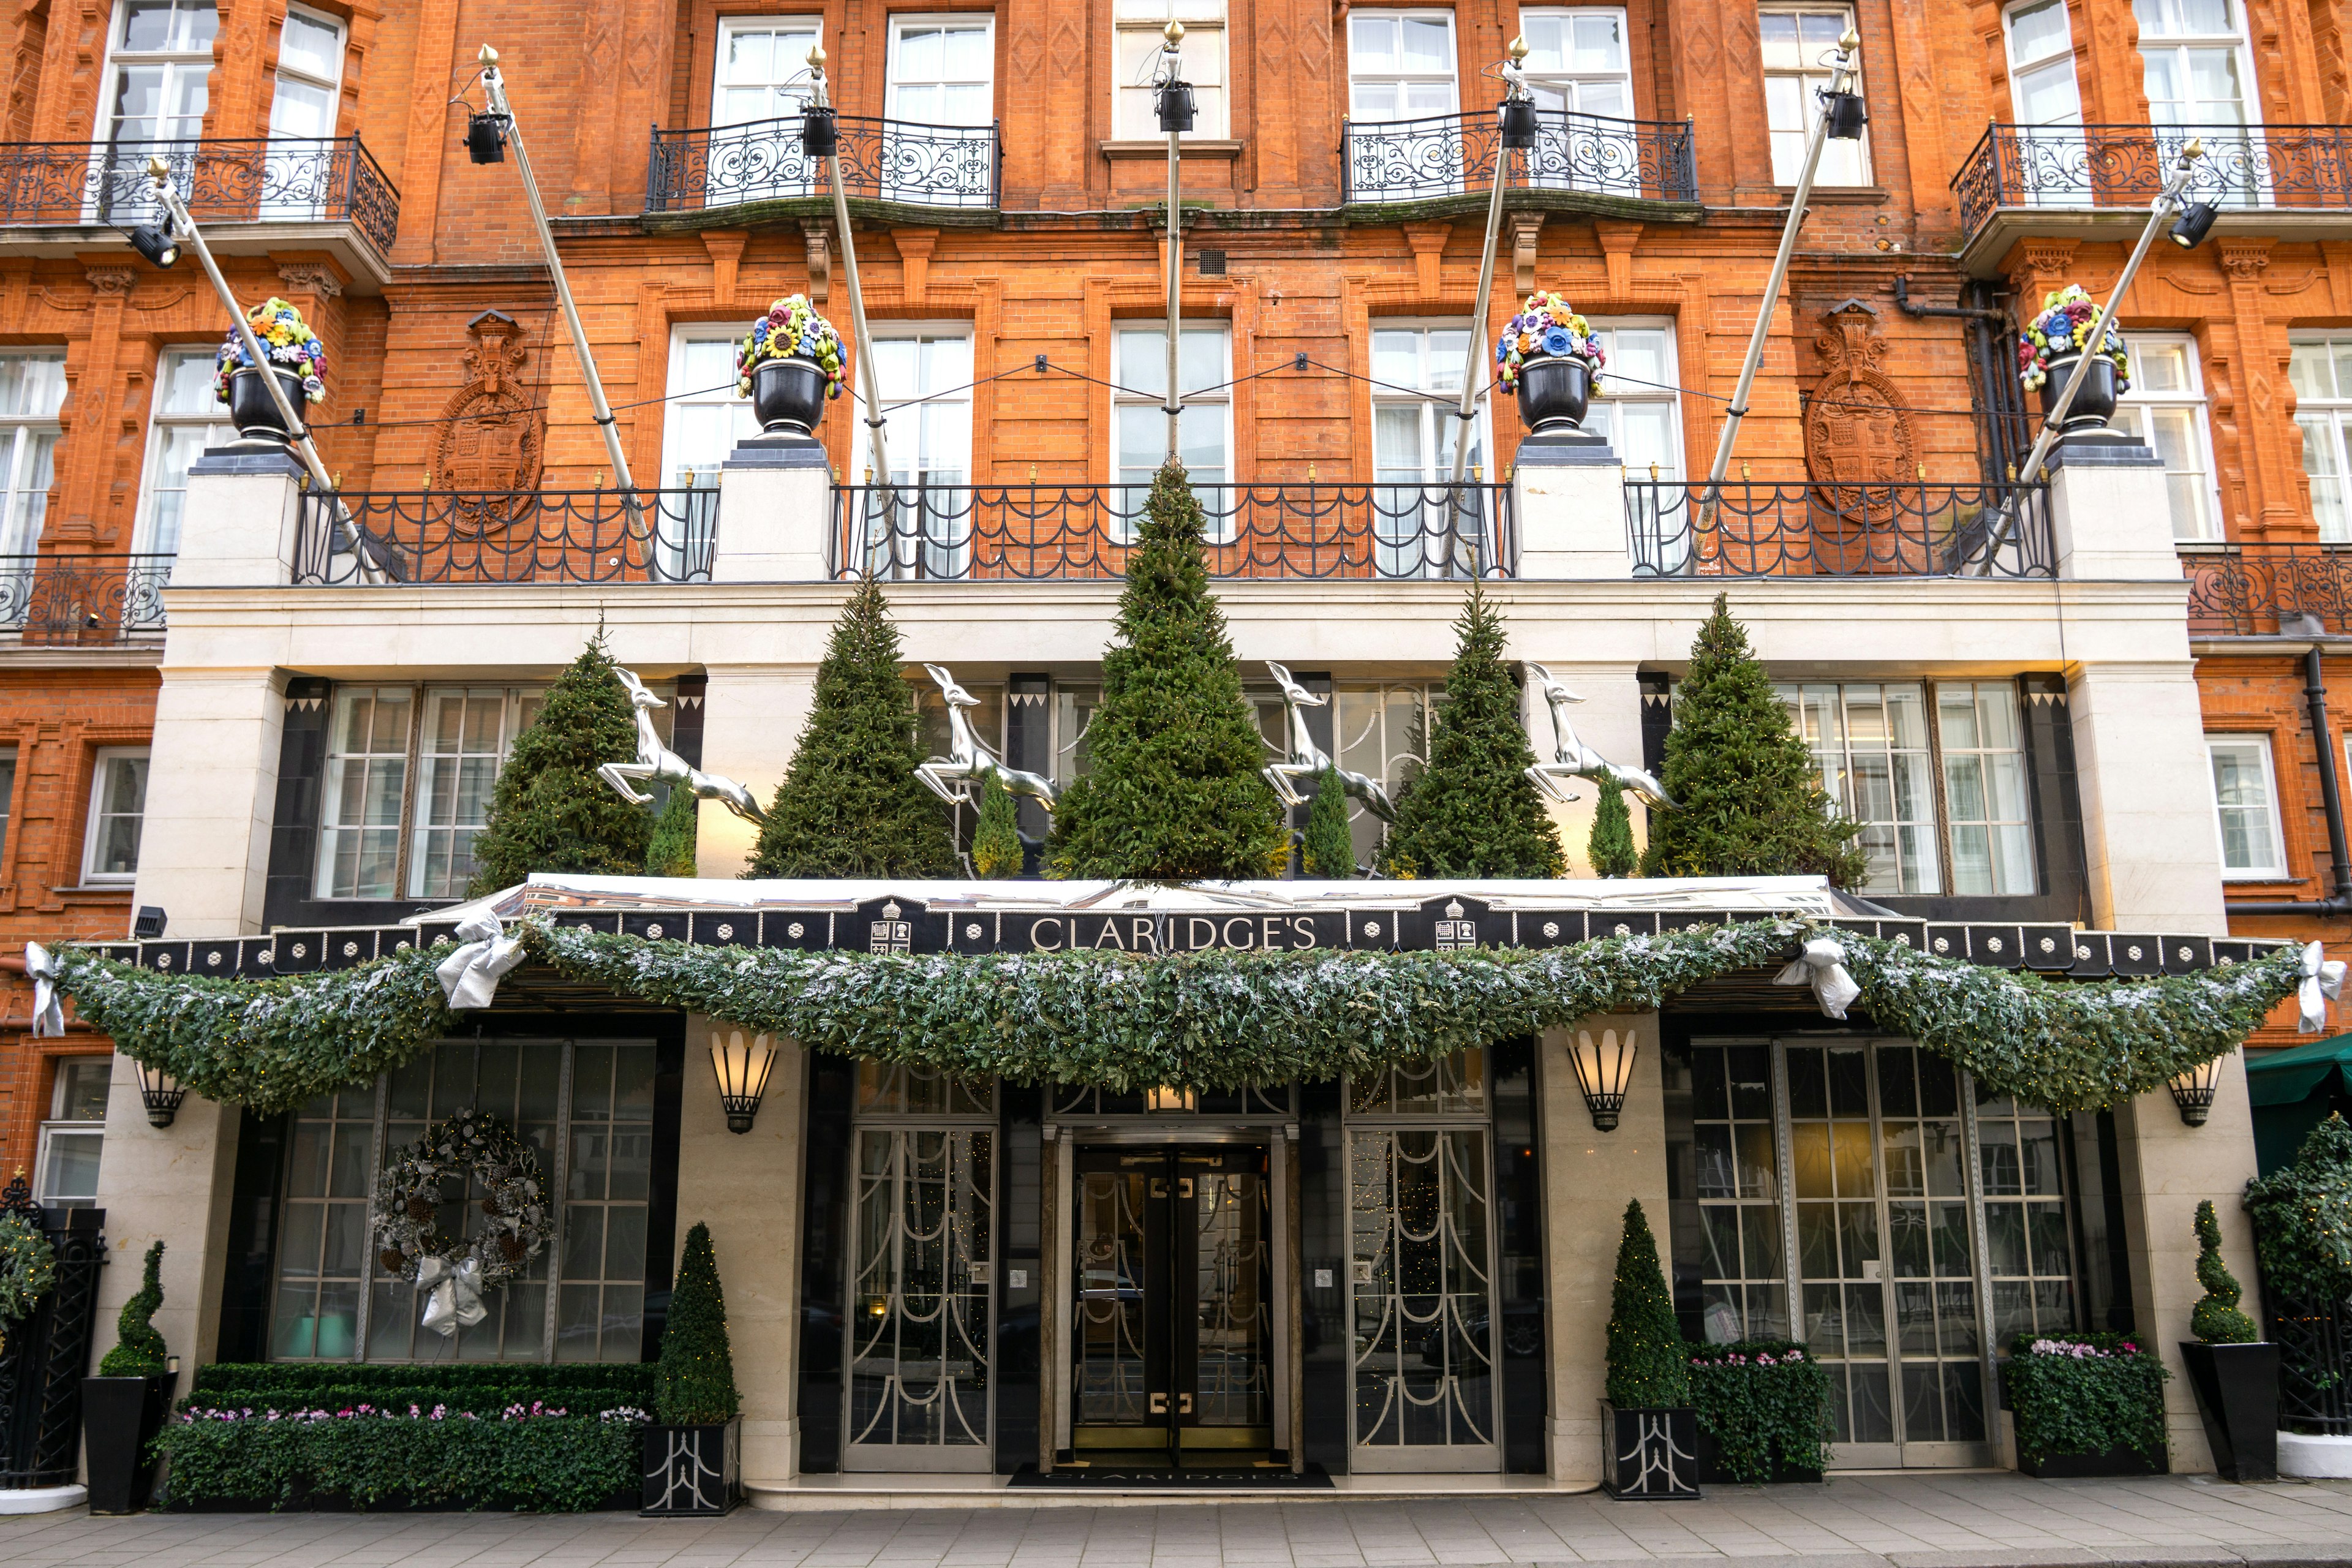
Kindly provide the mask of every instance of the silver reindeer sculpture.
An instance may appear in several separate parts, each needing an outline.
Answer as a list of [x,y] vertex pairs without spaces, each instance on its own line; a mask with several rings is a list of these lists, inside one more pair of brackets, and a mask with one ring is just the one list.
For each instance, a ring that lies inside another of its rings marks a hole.
[[689,789],[698,798],[719,800],[740,818],[757,825],[764,816],[750,790],[733,780],[693,767],[662,743],[650,719],[650,710],[667,705],[626,668],[615,672],[627,689],[633,705],[636,731],[636,754],[634,762],[604,763],[598,769],[599,775],[624,798],[636,805],[648,805],[655,797],[634,787],[634,782],[661,781]]
[[1548,797],[1563,805],[1580,798],[1567,788],[1566,780],[1579,776],[1597,782],[1612,782],[1655,807],[1671,810],[1676,807],[1661,783],[1645,770],[1618,766],[1581,742],[1569,720],[1568,706],[1586,700],[1567,689],[1542,666],[1530,661],[1524,665],[1529,676],[1539,685],[1549,704],[1555,733],[1555,762],[1536,763],[1526,770],[1526,775]]
[[929,759],[917,767],[917,775],[934,794],[951,805],[975,801],[991,773],[1000,778],[1010,794],[1035,798],[1049,813],[1056,804],[1053,782],[1037,773],[1007,766],[976,733],[966,714],[978,701],[959,685],[949,669],[932,663],[924,666],[947,705],[950,726],[950,757]]
[[[1286,761],[1266,765],[1263,773],[1285,806],[1298,806],[1311,798],[1300,786],[1309,784],[1333,764],[1329,756],[1314,742],[1304,710],[1325,705],[1328,699],[1305,690],[1283,666],[1270,662],[1265,666],[1284,691],[1287,724],[1288,752]],[[1345,794],[1360,801],[1374,816],[1384,821],[1393,821],[1394,806],[1381,782],[1366,775],[1343,769],[1337,772]]]

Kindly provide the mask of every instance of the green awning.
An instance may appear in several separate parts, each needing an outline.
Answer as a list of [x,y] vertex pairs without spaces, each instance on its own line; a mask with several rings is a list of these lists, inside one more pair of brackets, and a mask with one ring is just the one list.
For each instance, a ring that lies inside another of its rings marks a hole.
[[2246,1068],[2251,1104],[2258,1107],[2299,1103],[2334,1079],[2339,1079],[2347,1093],[2352,1093],[2352,1033],[2278,1050],[2248,1055]]

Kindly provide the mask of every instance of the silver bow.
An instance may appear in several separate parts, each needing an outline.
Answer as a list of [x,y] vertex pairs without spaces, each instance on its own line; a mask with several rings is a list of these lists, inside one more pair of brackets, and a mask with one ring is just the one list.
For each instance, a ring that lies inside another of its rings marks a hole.
[[521,939],[507,936],[496,913],[484,912],[458,926],[457,935],[466,943],[438,965],[436,972],[450,1007],[457,1010],[488,1007],[494,1000],[499,978],[520,963],[525,956]]
[[1835,939],[1816,936],[1806,939],[1799,956],[1775,976],[1775,984],[1811,986],[1822,1013],[1832,1019],[1844,1020],[1847,1006],[1858,997],[1861,990],[1843,965],[1846,951]]
[[2341,961],[2326,961],[2322,943],[2313,941],[2302,949],[2297,994],[2299,1008],[2298,1032],[2308,1036],[2323,1033],[2326,1025],[2326,1002],[2339,998],[2347,973],[2347,964]]
[[35,982],[35,993],[30,1033],[33,1037],[61,1037],[65,1032],[65,1023],[57,984],[61,976],[61,965],[40,942],[27,942],[24,952],[25,973]]
[[478,1260],[469,1257],[453,1269],[437,1255],[421,1259],[416,1284],[428,1294],[422,1318],[422,1326],[450,1339],[460,1327],[470,1327],[485,1320],[488,1312],[481,1300],[481,1268]]

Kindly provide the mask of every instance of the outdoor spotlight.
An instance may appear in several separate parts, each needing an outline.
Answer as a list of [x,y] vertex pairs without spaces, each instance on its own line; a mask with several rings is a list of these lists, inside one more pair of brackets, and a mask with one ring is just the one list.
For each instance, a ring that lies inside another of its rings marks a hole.
[[1860,140],[1868,121],[1865,105],[1860,94],[1849,91],[1832,92],[1823,90],[1821,95],[1825,107],[1826,138],[1837,140]]
[[162,937],[165,932],[167,919],[165,909],[155,906],[142,906],[137,910],[131,933],[133,939],[153,939]]
[[1538,122],[1537,108],[1531,100],[1506,99],[1499,108],[1502,145],[1507,149],[1530,149],[1535,145]]
[[718,1082],[719,1099],[730,1131],[740,1134],[750,1131],[761,1100],[776,1053],[771,1035],[756,1032],[748,1043],[741,1030],[730,1030],[723,1038],[716,1029],[710,1033],[710,1050]]
[[2168,1085],[2185,1126],[2203,1126],[2209,1119],[2216,1093],[2223,1058],[2217,1058],[2189,1069],[2169,1079]]
[[1602,1029],[1598,1045],[1591,1032],[1580,1030],[1570,1052],[1580,1087],[1596,1131],[1605,1133],[1617,1128],[1636,1058],[1636,1031],[1628,1028],[1621,1037],[1614,1028]]
[[160,268],[171,268],[178,258],[178,247],[163,226],[149,225],[135,227],[129,231],[127,237],[131,245],[149,262]]
[[486,111],[469,113],[467,135],[467,145],[470,162],[478,165],[503,163],[504,159],[504,117]]
[[2210,202],[2197,201],[2187,205],[2169,231],[2170,239],[2184,249],[2193,248],[2208,236],[2219,215],[2218,207]]
[[1159,84],[1156,96],[1156,110],[1160,130],[1164,133],[1191,132],[1194,127],[1197,110],[1192,84],[1172,78]]
[[153,1067],[142,1062],[139,1066],[141,1093],[152,1125],[159,1130],[171,1126],[187,1091],[173,1076],[160,1067]]
[[838,144],[838,128],[835,110],[828,106],[810,104],[803,107],[801,137],[802,149],[805,156],[813,158],[835,155]]

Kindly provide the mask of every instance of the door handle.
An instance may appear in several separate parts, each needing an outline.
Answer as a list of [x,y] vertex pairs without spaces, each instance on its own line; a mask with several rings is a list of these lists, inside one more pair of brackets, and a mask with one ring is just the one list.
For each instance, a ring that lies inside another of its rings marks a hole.
[[1150,1194],[1152,1199],[1162,1199],[1168,1195],[1166,1178],[1155,1177],[1151,1179]]
[[1164,1393],[1156,1392],[1150,1394],[1149,1411],[1152,1414],[1166,1414],[1168,1410],[1168,1395]]
[[1178,1195],[1181,1198],[1191,1198],[1194,1196],[1194,1179],[1188,1177],[1178,1178]]
[[1178,1414],[1190,1415],[1193,1410],[1193,1394],[1187,1392],[1179,1395]]

